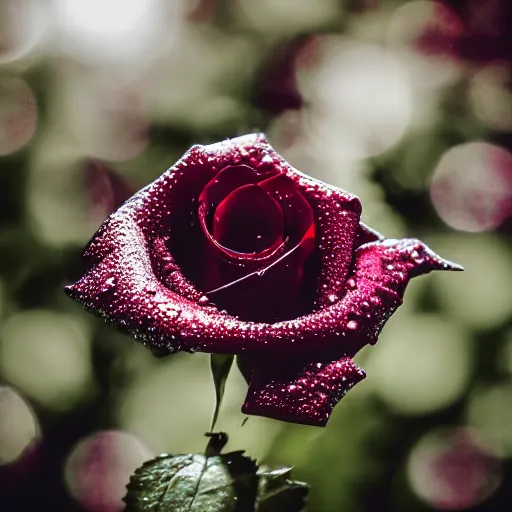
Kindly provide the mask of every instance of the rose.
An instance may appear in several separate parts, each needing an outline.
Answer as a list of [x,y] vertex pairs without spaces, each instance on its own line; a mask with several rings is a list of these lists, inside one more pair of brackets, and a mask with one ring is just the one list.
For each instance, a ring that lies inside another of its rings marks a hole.
[[240,367],[250,384],[243,412],[301,423],[325,426],[334,405],[351,387],[366,376],[351,359],[362,346],[375,343],[382,326],[400,304],[409,278],[435,270],[456,270],[461,268],[440,258],[418,240],[386,240],[360,222],[361,206],[359,198],[297,172],[273,150],[262,135],[250,135],[208,146],[194,146],[172,168],[125,203],[103,223],[83,254],[89,268],[77,283],[66,288],[68,294],[92,312],[110,320],[115,326],[140,340],[159,356],[183,350],[242,355]]

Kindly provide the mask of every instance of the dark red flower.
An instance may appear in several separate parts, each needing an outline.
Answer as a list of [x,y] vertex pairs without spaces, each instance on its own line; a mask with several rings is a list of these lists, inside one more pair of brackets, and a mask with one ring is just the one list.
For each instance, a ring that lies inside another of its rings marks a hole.
[[193,147],[172,168],[129,200],[106,220],[83,253],[89,269],[77,283],[66,288],[68,294],[90,311],[105,318],[162,356],[182,350],[243,355],[243,365],[250,384],[243,412],[312,425],[325,425],[335,404],[346,391],[366,376],[351,359],[365,344],[374,344],[384,323],[399,306],[409,278],[435,270],[461,270],[457,265],[444,261],[416,239],[386,240],[360,222],[361,206],[359,198],[297,172],[273,150],[262,134],[245,136],[211,145]]

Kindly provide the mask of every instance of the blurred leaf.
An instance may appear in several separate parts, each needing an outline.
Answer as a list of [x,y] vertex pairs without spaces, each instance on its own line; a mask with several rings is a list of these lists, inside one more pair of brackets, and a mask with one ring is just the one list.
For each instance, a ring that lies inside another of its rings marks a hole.
[[124,499],[127,505],[126,512],[278,512],[297,512],[303,509],[309,488],[305,483],[288,480],[291,468],[259,472],[255,461],[244,455],[241,450],[223,455],[205,456],[201,454],[169,455],[162,455],[144,464],[132,476],[127,487],[128,491]]
[[309,485],[303,482],[289,480],[289,478],[292,468],[287,467],[271,471],[258,473],[259,479],[258,493],[255,510],[258,512],[270,512],[275,511],[290,512],[303,510],[309,491]]
[[213,431],[217,420],[221,404],[225,389],[225,385],[234,359],[234,355],[216,354],[211,354],[210,364],[214,382],[216,398],[216,403],[211,425],[210,430]]

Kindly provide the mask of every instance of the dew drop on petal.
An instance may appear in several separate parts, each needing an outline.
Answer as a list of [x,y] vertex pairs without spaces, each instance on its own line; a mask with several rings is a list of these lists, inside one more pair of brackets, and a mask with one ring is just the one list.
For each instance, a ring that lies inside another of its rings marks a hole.
[[207,305],[209,302],[209,300],[207,296],[204,295],[199,298],[198,303],[201,305]]
[[370,298],[370,303],[374,306],[380,306],[381,304],[381,299],[379,297],[375,297],[375,296]]
[[153,295],[155,295],[157,290],[156,291],[156,287],[152,284],[148,284],[147,286],[146,284],[145,290],[148,294]]
[[116,284],[117,283],[115,278],[113,277],[109,277],[111,278],[106,279],[100,291],[101,293],[105,293],[109,292],[115,288]]

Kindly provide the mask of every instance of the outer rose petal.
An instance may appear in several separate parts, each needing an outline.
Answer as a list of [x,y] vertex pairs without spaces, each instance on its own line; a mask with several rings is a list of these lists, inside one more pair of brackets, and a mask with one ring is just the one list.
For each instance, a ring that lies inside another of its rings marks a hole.
[[[352,315],[345,327],[354,332],[346,335],[346,339],[336,347],[318,346],[314,357],[294,354],[269,356],[263,355],[247,356],[241,369],[249,382],[249,390],[242,410],[246,413],[317,426],[325,426],[335,405],[359,381],[365,378],[365,373],[355,365],[350,356],[366,343],[374,343],[385,322],[399,305],[410,277],[436,270],[463,270],[459,266],[441,259],[417,239],[375,241],[356,250],[355,272],[348,282],[350,288],[344,300],[340,301]],[[351,301],[346,301],[346,297],[352,297]]]
[[335,405],[354,385],[365,378],[365,372],[356,366],[352,359],[347,357],[332,361],[328,359],[324,362],[312,362],[305,357],[277,358],[269,359],[266,355],[254,357],[252,375],[247,397],[242,409],[243,413],[265,416],[291,422],[316,426],[325,426]]

